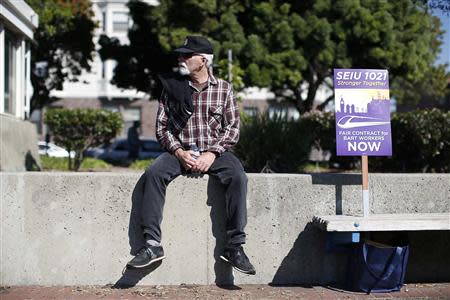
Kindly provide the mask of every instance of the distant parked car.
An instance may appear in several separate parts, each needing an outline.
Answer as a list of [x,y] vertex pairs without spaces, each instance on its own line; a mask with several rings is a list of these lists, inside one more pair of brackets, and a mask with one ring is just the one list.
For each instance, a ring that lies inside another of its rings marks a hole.
[[[65,157],[69,157],[69,152],[65,149],[52,143],[48,143],[48,144],[44,141],[39,141],[38,144],[38,153],[41,155],[47,155],[50,157],[60,157],[64,158]],[[70,157],[73,158],[75,157],[75,153],[76,152],[72,151],[70,153]]]
[[99,156],[103,154],[107,149],[109,145],[101,145],[103,146],[90,148],[86,149],[83,153],[83,156],[86,157],[99,158]]
[[[87,149],[84,153],[84,157],[92,157],[104,160],[111,163],[120,164],[128,162],[129,149],[129,145],[126,138],[118,139],[110,145],[101,147]],[[138,159],[148,159],[155,158],[164,153],[164,150],[156,140],[150,139],[140,139],[141,143],[141,147],[139,153]]]

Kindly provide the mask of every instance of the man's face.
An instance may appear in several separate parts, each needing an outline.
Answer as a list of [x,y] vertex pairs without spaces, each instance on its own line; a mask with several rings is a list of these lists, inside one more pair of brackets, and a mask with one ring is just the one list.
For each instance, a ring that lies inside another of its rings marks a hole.
[[205,58],[199,54],[193,53],[191,54],[187,54],[179,55],[178,58],[179,73],[182,75],[189,75],[201,71],[204,66],[205,68],[206,62],[206,58]]

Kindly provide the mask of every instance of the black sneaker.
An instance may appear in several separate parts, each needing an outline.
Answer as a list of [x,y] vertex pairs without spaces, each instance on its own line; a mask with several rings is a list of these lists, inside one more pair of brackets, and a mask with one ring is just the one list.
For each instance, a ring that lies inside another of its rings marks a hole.
[[225,248],[224,253],[224,254],[220,256],[221,259],[229,263],[237,270],[243,273],[251,275],[255,275],[256,273],[254,266],[251,264],[242,247],[243,246],[238,246],[240,247],[229,248]]
[[148,266],[152,264],[165,258],[164,251],[162,246],[144,246],[137,254],[132,260],[127,263],[127,267],[134,268],[143,268]]

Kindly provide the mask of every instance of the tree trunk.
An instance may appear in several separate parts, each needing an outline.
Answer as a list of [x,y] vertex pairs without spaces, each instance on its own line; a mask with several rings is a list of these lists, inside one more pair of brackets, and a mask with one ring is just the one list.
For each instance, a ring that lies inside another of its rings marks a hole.
[[83,155],[82,151],[76,151],[75,156],[75,162],[74,169],[75,171],[79,171],[83,159]]
[[308,82],[309,84],[307,97],[305,101],[305,112],[309,112],[312,110],[314,102],[318,87],[319,87],[323,80],[321,80],[320,78],[316,80],[312,79],[312,81]]
[[70,155],[71,150],[69,147],[67,150],[69,154],[68,159],[68,168],[69,170],[73,170],[73,168],[72,159]]
[[295,97],[293,100],[293,104],[294,102],[295,106],[300,114],[301,115],[305,113],[305,110],[304,101],[301,96],[301,90],[299,89],[295,89],[294,92]]
[[318,75],[314,68],[310,64],[308,70],[309,71],[305,79],[308,84],[308,90],[306,99],[302,99],[301,94],[301,88],[295,89],[294,93],[296,98],[296,107],[301,115],[311,111],[312,110],[315,98],[318,88],[324,81],[324,76]]

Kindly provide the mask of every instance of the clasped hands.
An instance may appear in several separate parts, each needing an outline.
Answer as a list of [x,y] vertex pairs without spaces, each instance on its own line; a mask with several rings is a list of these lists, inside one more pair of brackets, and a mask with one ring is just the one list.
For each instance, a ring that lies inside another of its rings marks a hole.
[[190,170],[194,172],[199,172],[204,173],[208,171],[210,167],[213,163],[216,157],[214,153],[210,152],[204,152],[198,157],[194,159],[195,152],[191,150],[183,150],[182,148],[178,148],[174,153],[181,163],[186,170]]

